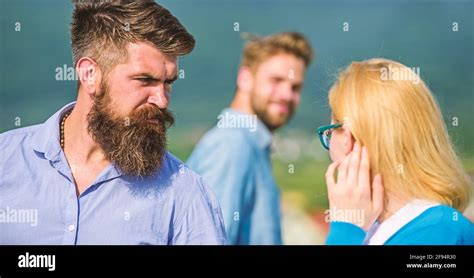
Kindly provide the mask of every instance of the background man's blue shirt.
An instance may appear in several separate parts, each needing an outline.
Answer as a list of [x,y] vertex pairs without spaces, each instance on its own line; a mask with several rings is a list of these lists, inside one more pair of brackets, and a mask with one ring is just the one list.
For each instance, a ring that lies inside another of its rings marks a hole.
[[[165,156],[163,166],[154,176],[140,180],[129,176],[122,175],[114,165],[110,164],[80,196],[76,196],[76,190],[69,165],[59,144],[59,117],[73,107],[73,103],[64,107],[43,124],[14,130],[0,134],[0,244],[191,244],[224,244],[226,240],[222,215],[215,196],[207,186],[203,184],[201,178],[168,152]],[[38,215],[35,221],[34,211]],[[20,220],[19,213],[23,215]]]
[[[256,129],[248,128],[224,128],[217,126],[208,132],[199,142],[187,162],[190,168],[202,175],[206,183],[210,185],[216,194],[222,209],[227,232],[228,244],[282,244],[280,221],[280,193],[273,177],[270,158],[271,146],[271,134],[261,121],[257,121]],[[245,114],[232,109],[224,109],[221,114],[241,116]]]

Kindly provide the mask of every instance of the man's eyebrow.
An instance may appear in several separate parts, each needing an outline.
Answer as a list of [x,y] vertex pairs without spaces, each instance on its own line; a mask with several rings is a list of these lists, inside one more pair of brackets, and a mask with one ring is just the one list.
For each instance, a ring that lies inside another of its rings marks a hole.
[[167,79],[167,81],[172,83],[173,82],[177,80],[178,79],[178,75],[176,74],[174,74],[171,78]]
[[134,74],[133,73],[132,78],[146,78],[152,80],[156,80],[156,81],[160,80],[160,79],[151,74],[147,73],[137,73],[139,74]]
[[[161,81],[162,79],[163,78],[159,78],[151,74],[147,73],[139,73],[141,74],[136,74],[131,77],[134,78],[144,78],[149,79],[152,81]],[[178,76],[177,73],[170,78],[165,79],[165,81],[169,82],[173,82],[177,80]]]

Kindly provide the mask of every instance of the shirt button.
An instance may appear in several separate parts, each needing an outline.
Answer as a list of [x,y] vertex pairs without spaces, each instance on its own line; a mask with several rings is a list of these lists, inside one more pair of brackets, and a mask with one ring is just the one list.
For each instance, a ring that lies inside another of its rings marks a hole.
[[71,232],[75,230],[75,225],[69,225],[68,229],[70,230],[68,231],[72,231]]

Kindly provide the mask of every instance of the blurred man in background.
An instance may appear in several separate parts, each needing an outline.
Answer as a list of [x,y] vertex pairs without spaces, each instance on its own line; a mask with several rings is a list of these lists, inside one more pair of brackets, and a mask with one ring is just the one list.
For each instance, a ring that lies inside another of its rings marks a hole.
[[241,63],[237,76],[237,86],[235,96],[229,108],[224,109],[219,116],[217,126],[204,135],[189,158],[188,165],[203,176],[205,182],[209,184],[217,195],[222,208],[229,244],[282,244],[280,217],[280,193],[273,177],[270,156],[273,132],[288,122],[299,105],[305,71],[314,56],[313,51],[309,43],[301,34],[289,32],[276,34],[263,38],[254,38],[245,46]]

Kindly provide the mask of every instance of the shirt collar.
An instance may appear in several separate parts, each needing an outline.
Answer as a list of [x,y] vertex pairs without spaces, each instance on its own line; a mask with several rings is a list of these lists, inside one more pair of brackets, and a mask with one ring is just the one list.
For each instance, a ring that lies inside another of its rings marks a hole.
[[[35,134],[33,140],[33,149],[38,152],[43,153],[44,157],[52,162],[54,167],[55,167],[65,175],[72,180],[72,176],[70,174],[69,166],[65,163],[66,159],[60,145],[59,130],[60,121],[65,114],[72,110],[76,103],[77,102],[72,102],[64,106],[47,120]],[[93,184],[97,184],[118,177],[122,175],[119,169],[112,163],[104,170]],[[90,189],[86,189],[81,195],[85,194]]]
[[71,110],[74,106],[76,102],[71,102],[63,107],[49,118],[39,129],[35,134],[33,138],[33,149],[38,152],[43,153],[45,158],[49,160],[58,160],[61,149],[60,144],[59,133],[60,119],[62,119],[62,116]]
[[388,240],[404,226],[410,222],[421,214],[428,209],[432,207],[440,205],[439,203],[418,199],[414,199],[407,204],[387,219],[380,224],[377,222],[369,231],[366,238],[365,243],[371,245],[382,245]]
[[[272,142],[272,134],[263,122],[256,116],[254,116],[256,119],[256,126],[255,130],[248,128],[244,128],[251,139],[259,148],[264,149],[270,149]],[[232,108],[225,108],[221,113],[221,115],[229,114],[227,115],[244,116],[251,116],[251,115]]]

